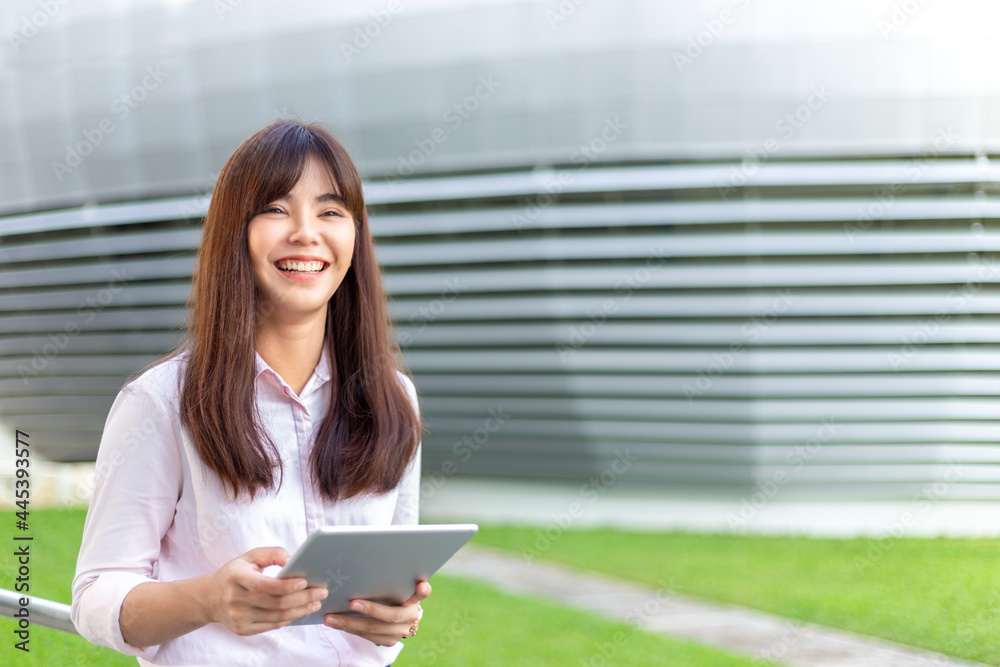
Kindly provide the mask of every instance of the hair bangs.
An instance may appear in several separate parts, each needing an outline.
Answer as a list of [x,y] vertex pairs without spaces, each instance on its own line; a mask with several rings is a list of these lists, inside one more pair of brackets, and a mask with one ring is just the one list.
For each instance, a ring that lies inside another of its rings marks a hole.
[[343,199],[356,221],[360,221],[364,205],[360,178],[349,159],[333,138],[320,128],[292,123],[279,123],[274,124],[262,138],[256,164],[267,166],[257,173],[258,181],[252,189],[252,210],[248,211],[247,222],[268,204],[287,195],[295,186],[303,173],[308,157],[316,158],[324,167],[336,191]]

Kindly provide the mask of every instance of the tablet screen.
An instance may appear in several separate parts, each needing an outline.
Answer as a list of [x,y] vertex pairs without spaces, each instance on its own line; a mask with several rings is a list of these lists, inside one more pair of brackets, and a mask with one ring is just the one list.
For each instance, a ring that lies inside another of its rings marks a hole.
[[400,605],[414,593],[418,581],[428,579],[470,539],[479,528],[474,524],[424,524],[426,525],[350,526],[325,527],[313,533],[280,571],[278,578],[304,577],[310,586],[326,586],[329,594],[319,611],[296,620],[290,625],[321,624],[326,613],[349,613],[349,602],[354,599],[363,599],[390,605]]

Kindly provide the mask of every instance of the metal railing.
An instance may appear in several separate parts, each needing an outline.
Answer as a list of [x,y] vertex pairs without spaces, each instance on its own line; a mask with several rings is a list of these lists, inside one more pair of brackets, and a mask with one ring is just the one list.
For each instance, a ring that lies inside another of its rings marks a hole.
[[[71,619],[70,606],[34,596],[29,596],[4,589],[0,589],[0,612],[6,617],[18,619],[17,613],[26,608],[28,612],[28,620],[31,625],[45,627],[73,634],[79,635]],[[27,598],[28,605],[22,605],[20,601]]]

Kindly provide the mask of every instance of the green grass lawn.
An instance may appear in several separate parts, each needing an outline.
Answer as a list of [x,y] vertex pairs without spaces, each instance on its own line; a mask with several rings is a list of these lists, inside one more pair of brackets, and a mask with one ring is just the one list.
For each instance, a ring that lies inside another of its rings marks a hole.
[[847,629],[992,665],[1000,665],[1000,539],[828,539],[626,532],[608,529],[564,531],[547,546],[537,529],[517,527],[486,527],[475,536],[475,543],[506,549],[526,557],[538,557],[641,582],[657,589],[666,582],[673,590],[772,612],[783,616]]
[[[701,667],[759,667],[762,663],[654,635],[541,600],[504,594],[474,582],[442,575],[433,577],[434,593],[423,605],[427,611],[419,635],[407,641],[407,647],[395,664],[403,666],[566,666],[607,665]],[[31,511],[31,585],[33,594],[68,604],[71,598],[71,584],[85,516],[82,510]],[[136,661],[109,650],[92,646],[82,638],[39,627],[31,627],[30,654],[13,649],[12,619],[0,619],[0,665],[57,665],[92,666],[136,665]],[[0,571],[0,588],[14,589],[13,549],[4,549]],[[1,536],[9,545],[14,519],[13,512],[0,512]]]
[[[44,598],[69,604],[71,597],[71,586],[82,535],[85,510],[59,510],[34,511],[29,514],[30,530],[25,533],[31,535],[30,592]],[[110,667],[121,665],[137,665],[136,660],[106,649],[93,646],[81,637],[32,625],[28,653],[15,649],[12,632],[14,620],[5,618],[0,621],[0,665],[106,665]],[[0,588],[13,591],[16,566],[13,556],[12,537],[15,520],[14,512],[0,512],[1,527],[0,532],[4,546],[0,560]]]

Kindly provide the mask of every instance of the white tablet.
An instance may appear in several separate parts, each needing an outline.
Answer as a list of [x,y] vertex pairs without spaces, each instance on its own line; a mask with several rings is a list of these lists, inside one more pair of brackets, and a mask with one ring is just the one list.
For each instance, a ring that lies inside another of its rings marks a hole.
[[397,606],[406,601],[414,592],[418,581],[428,579],[456,553],[479,529],[476,524],[428,524],[424,525],[359,526],[325,527],[313,533],[278,573],[277,578],[304,577],[310,586],[326,586],[329,593],[320,610],[294,621],[291,625],[322,624],[324,615],[330,613],[349,613],[349,602],[354,599],[363,599]]

